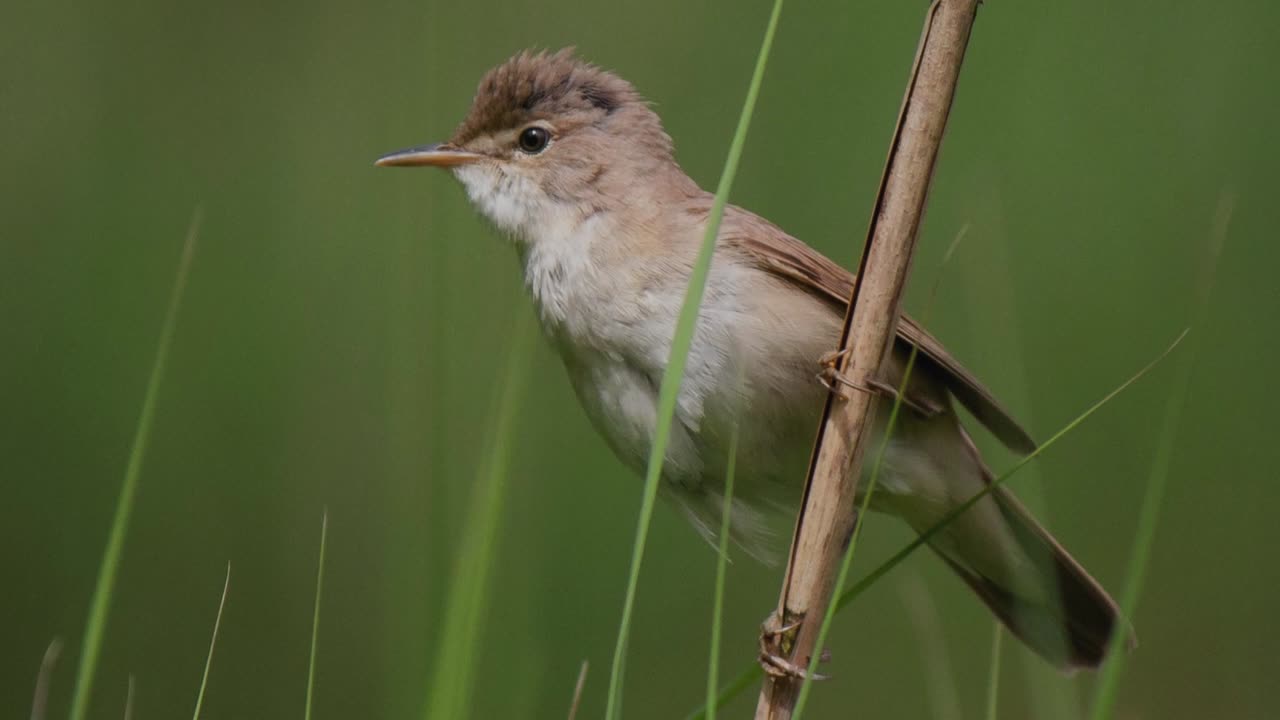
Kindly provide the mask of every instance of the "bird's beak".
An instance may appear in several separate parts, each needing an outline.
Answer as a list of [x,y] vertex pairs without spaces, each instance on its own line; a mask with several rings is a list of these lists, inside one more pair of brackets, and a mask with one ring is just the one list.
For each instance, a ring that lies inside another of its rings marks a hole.
[[408,148],[387,154],[377,159],[374,164],[379,167],[402,166],[425,166],[450,167],[468,164],[484,159],[484,155],[459,149],[447,143],[438,143],[429,145]]

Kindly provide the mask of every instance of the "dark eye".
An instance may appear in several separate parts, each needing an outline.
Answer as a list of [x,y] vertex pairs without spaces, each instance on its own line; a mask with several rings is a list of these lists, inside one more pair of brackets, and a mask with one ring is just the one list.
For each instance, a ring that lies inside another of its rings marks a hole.
[[518,138],[518,145],[520,150],[529,154],[535,154],[539,153],[546,148],[550,140],[550,135],[549,131],[542,127],[536,126],[531,126],[524,129],[520,134]]

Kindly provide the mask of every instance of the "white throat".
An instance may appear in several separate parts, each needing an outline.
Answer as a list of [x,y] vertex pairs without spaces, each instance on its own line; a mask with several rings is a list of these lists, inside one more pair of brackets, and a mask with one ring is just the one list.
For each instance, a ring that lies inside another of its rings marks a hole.
[[593,260],[598,239],[608,232],[604,213],[593,213],[578,206],[554,200],[531,180],[493,165],[470,165],[457,167],[454,172],[466,189],[469,198],[475,207],[515,242],[523,265],[525,283],[535,303],[543,322],[549,330],[558,331],[570,322],[573,309],[592,306],[591,297],[599,287],[600,279]]

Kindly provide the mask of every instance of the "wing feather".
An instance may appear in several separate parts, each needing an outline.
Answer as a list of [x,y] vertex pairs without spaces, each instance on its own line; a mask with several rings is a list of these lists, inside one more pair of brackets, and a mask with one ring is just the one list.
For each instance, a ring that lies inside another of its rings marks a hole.
[[[854,275],[818,252],[759,217],[736,208],[734,222],[725,223],[720,239],[762,269],[799,286],[834,305],[844,313],[853,290]],[[908,347],[913,346],[919,348],[919,356],[934,369],[952,395],[1004,444],[1011,449],[1026,454],[1036,449],[1036,443],[982,383],[952,356],[940,342],[904,313],[897,328],[898,342]]]

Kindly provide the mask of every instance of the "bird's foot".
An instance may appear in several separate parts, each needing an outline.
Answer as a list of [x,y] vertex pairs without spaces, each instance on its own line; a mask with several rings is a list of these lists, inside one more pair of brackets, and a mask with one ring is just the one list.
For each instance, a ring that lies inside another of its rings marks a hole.
[[[758,661],[765,673],[774,678],[790,678],[810,680],[826,680],[828,676],[816,673],[811,673],[804,667],[789,660],[785,655],[794,641],[793,632],[800,627],[801,621],[780,625],[777,615],[773,614],[762,624],[760,638],[760,649]],[[824,651],[819,658],[823,663],[829,659],[829,653]]]
[[820,356],[819,361],[821,366],[834,369],[840,360],[847,356],[851,350],[849,347],[841,350],[835,350],[824,353]]
[[842,400],[849,401],[849,396],[842,391],[845,387],[866,393],[878,394],[890,399],[899,400],[905,406],[926,417],[931,417],[943,411],[943,407],[933,403],[920,401],[900,394],[898,388],[882,380],[870,378],[863,384],[855,382],[838,370],[838,362],[849,353],[849,349],[824,353],[819,359],[820,370],[816,377],[823,386]]
[[819,359],[820,369],[816,376],[819,382],[829,391],[845,402],[851,398],[843,391],[843,387],[848,387],[866,392],[868,390],[853,382],[838,370],[839,361],[849,353],[850,349],[831,351],[823,354]]

